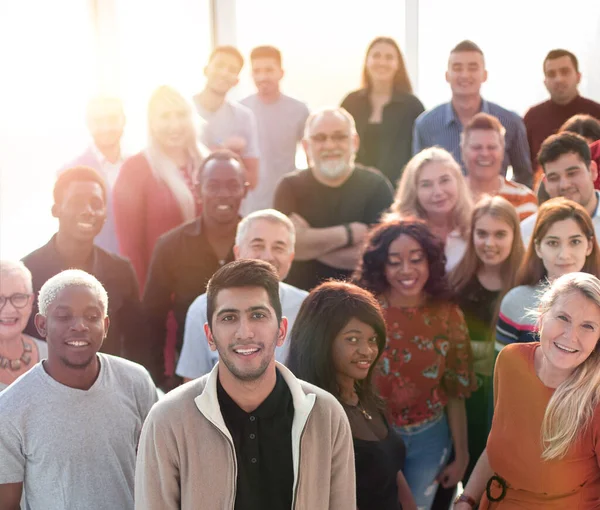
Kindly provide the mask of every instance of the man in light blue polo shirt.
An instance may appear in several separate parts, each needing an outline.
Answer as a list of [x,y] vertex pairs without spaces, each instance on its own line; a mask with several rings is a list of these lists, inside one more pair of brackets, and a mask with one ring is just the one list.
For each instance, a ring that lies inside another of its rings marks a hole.
[[[288,335],[291,330],[300,307],[308,293],[281,281],[287,276],[294,256],[295,230],[293,223],[287,216],[273,209],[268,209],[255,212],[245,217],[238,225],[234,253],[236,259],[257,259],[269,262],[277,269],[280,279],[279,290],[283,314],[288,320]],[[183,345],[176,373],[186,381],[200,377],[211,371],[218,359],[218,352],[210,350],[204,330],[204,325],[207,321],[206,294],[197,297],[188,310],[185,325]],[[287,338],[283,345],[276,348],[275,356],[278,361],[286,362],[288,345]]]
[[460,138],[463,128],[477,112],[485,112],[498,118],[506,130],[505,141],[505,153],[502,170],[504,175],[508,166],[512,166],[515,180],[530,187],[532,183],[532,173],[529,149],[525,126],[522,119],[516,114],[482,98],[480,92],[481,86],[487,79],[483,51],[472,41],[462,41],[451,51],[446,72],[446,80],[450,85],[452,92],[451,102],[442,104],[421,114],[415,122],[413,137],[413,155],[426,148],[436,145],[440,146],[452,153],[456,161],[463,165],[460,150]]

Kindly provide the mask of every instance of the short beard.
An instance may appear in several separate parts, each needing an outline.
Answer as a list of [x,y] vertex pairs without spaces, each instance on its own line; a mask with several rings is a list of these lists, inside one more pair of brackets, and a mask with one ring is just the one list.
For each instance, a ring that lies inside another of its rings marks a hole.
[[60,359],[63,364],[67,367],[71,369],[79,370],[83,370],[90,366],[91,362],[92,363],[96,356],[96,354],[95,354],[90,357],[90,358],[83,362],[79,363],[73,363],[70,361],[65,357],[61,357]]
[[[239,370],[231,360],[228,355],[229,351],[229,347],[220,348],[219,343],[213,333],[214,342],[217,347],[220,362],[222,362],[233,376],[240,381],[245,382],[254,382],[263,377],[267,369],[274,358],[274,353],[277,340],[277,335],[273,341],[273,345],[271,355],[263,358],[258,368],[251,372],[244,372]],[[259,347],[263,353],[267,354],[267,348],[270,346],[260,342]]]

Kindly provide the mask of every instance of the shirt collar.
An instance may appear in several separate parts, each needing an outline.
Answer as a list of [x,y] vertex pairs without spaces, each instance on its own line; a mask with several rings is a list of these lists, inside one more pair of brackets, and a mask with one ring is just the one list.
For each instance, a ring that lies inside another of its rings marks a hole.
[[[460,122],[452,105],[451,101],[445,104],[443,122],[446,127],[453,123],[453,122],[459,124]],[[485,113],[490,114],[489,103],[483,98],[481,98],[481,106],[480,111]]]
[[[105,155],[100,151],[93,141],[91,145],[91,150],[93,154],[101,165],[108,164],[112,164],[114,163],[109,162]],[[113,164],[121,164],[124,160],[122,152],[120,153],[118,160]]]
[[[59,261],[61,271],[62,270],[68,269],[68,264],[66,264],[63,258],[59,252],[56,243],[57,234],[54,234],[46,246],[51,253],[49,260]],[[90,258],[86,261],[86,265],[85,270],[90,273],[94,275],[99,273],[97,265],[98,265],[98,259],[97,254],[98,248],[94,244]]]
[[261,418],[269,418],[275,416],[276,414],[285,412],[286,404],[286,400],[291,402],[291,397],[289,389],[278,369],[276,371],[276,383],[274,388],[264,401],[253,411],[249,413],[240,408],[237,404],[228,394],[222,386],[219,379],[217,377],[217,393],[220,405],[225,415],[229,415],[236,419],[247,420],[248,416],[252,415]]
[[600,192],[597,190],[595,190],[595,193],[597,200],[596,206],[591,217],[591,218],[595,218],[598,213],[598,209],[600,204]]

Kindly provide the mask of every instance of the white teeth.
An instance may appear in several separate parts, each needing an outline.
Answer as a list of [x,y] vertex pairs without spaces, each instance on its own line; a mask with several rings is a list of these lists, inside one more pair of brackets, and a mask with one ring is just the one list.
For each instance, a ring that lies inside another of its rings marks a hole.
[[561,350],[569,353],[573,353],[577,352],[577,349],[571,349],[564,346],[556,342],[554,342],[554,344],[557,348]]
[[402,285],[407,286],[412,286],[416,281],[416,279],[413,279],[409,280],[402,280],[400,281]]
[[82,341],[71,341],[66,343],[69,345],[74,346],[76,347],[85,346],[89,345],[88,344],[88,342]]
[[78,222],[78,224],[77,224],[79,227],[88,229],[93,227],[93,225],[92,223]]
[[249,355],[254,353],[258,351],[258,349],[236,349],[235,352],[239,354],[245,355]]
[[217,206],[217,209],[220,210],[229,210],[230,208],[230,206],[228,205],[221,205]]
[[358,360],[357,365],[366,366],[370,366],[371,362],[369,361],[359,361]]

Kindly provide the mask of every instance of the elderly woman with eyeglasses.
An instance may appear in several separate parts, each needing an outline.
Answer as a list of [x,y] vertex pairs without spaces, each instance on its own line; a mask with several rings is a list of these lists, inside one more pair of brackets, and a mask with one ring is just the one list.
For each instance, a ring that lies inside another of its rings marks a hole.
[[33,297],[31,272],[20,262],[8,261],[1,260],[0,265],[0,392],[20,376],[26,372],[42,359],[47,357],[47,343],[22,333],[32,312]]

